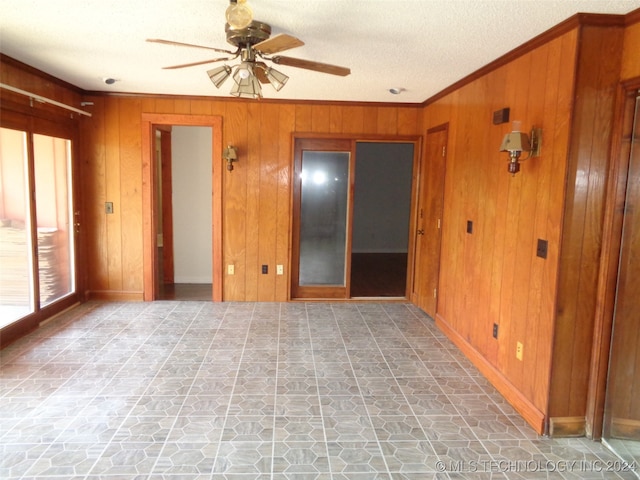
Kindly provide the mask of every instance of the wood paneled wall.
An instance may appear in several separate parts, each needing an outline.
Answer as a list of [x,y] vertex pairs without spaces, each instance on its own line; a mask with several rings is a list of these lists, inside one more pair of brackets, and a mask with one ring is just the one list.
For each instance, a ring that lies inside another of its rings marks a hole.
[[638,9],[628,15],[627,20],[628,25],[625,29],[621,71],[620,77],[623,82],[640,76],[640,56],[638,52],[640,48],[640,9]]
[[[94,102],[92,118],[82,120],[84,145],[82,162],[88,201],[84,211],[91,234],[88,245],[90,275],[88,289],[101,295],[141,298],[143,285],[142,270],[141,128],[140,119],[143,113],[170,114],[201,114],[219,116],[223,119],[223,145],[232,144],[238,148],[240,158],[232,172],[224,171],[223,214],[223,265],[235,265],[235,275],[224,275],[223,299],[229,301],[285,301],[288,297],[288,275],[275,276],[275,264],[289,265],[292,141],[292,132],[350,134],[360,138],[375,136],[420,135],[420,106],[327,104],[224,100],[219,99],[110,96],[86,96],[86,101]],[[114,202],[115,213],[107,216],[103,210],[105,201]],[[269,275],[262,275],[259,268],[264,264],[271,265]]]
[[[83,204],[83,266],[88,278],[86,289],[91,294],[113,298],[142,299],[143,275],[141,120],[142,113],[219,115],[223,120],[223,144],[235,144],[241,154],[233,172],[223,172],[223,262],[235,265],[235,276],[223,275],[225,301],[286,301],[289,283],[292,133],[300,132],[351,135],[357,138],[400,135],[423,136],[428,129],[445,123],[449,125],[437,323],[537,430],[545,431],[552,416],[568,423],[583,419],[594,325],[593,314],[602,231],[603,201],[607,177],[613,99],[617,82],[640,76],[640,62],[637,53],[640,42],[640,14],[634,11],[625,25],[601,19],[589,26],[581,16],[575,25],[566,24],[549,40],[537,39],[527,48],[451,88],[423,106],[271,101],[243,101],[212,98],[86,95],[83,99],[93,103],[93,117],[80,119]],[[521,172],[512,177],[507,171],[507,156],[497,150],[510,124],[492,125],[492,112],[509,106],[512,120],[521,120],[524,127],[543,127],[542,156],[524,161]],[[79,92],[2,58],[1,81],[74,105],[80,102]],[[260,275],[261,264],[285,264],[284,276]],[[536,240],[547,239],[549,247],[546,260],[536,256]],[[103,202],[114,201],[115,214],[106,216]],[[516,342],[523,343],[523,361],[515,359]],[[466,233],[467,221],[473,221],[473,234]],[[498,324],[498,339],[492,337],[493,323]]]
[[[449,146],[445,185],[445,203],[437,321],[456,339],[477,352],[479,361],[488,362],[528,403],[526,416],[540,431],[546,408],[552,339],[566,163],[569,133],[569,121],[573,95],[573,69],[577,46],[577,34],[575,30],[546,44],[439,100],[425,109],[425,128],[450,121]],[[520,120],[525,130],[534,126],[543,127],[542,156],[523,161],[521,172],[512,177],[507,170],[508,156],[498,151],[503,136],[511,130],[511,123],[492,125],[492,112],[509,106],[511,120]],[[536,256],[536,241],[539,237],[550,242],[546,261]],[[515,360],[516,342],[523,342],[523,361]],[[493,323],[498,324],[498,339],[492,337]],[[466,233],[467,221],[473,222],[473,234]]]
[[571,417],[582,417],[583,429],[594,328],[597,297],[599,260],[602,246],[607,177],[609,171],[610,153],[624,32],[622,28],[586,26],[580,30],[580,47],[577,58],[576,88],[572,119],[570,148],[569,152],[559,275],[558,295],[549,404],[549,416],[554,423],[578,423]]
[[[437,322],[540,433],[551,427],[584,430],[587,389],[592,343],[607,170],[624,29],[619,19],[598,19],[593,26],[580,20],[579,25],[427,105],[424,114],[425,128],[450,121],[449,149],[445,186],[445,204]],[[521,120],[523,128],[542,127],[542,155],[523,161],[521,172],[512,177],[507,171],[507,155],[497,152],[503,135],[511,129],[510,124],[492,125],[492,112],[509,106],[512,120]],[[546,260],[535,255],[538,238],[549,242]],[[518,341],[523,345],[523,360],[515,358]],[[492,337],[493,325],[498,324],[498,339]],[[467,233],[467,221],[473,222],[473,233]]]

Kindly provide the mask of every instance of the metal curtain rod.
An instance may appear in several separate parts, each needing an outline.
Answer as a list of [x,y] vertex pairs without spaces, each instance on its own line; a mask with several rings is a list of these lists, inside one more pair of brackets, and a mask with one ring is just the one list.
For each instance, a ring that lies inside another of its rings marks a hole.
[[0,87],[16,93],[24,95],[29,97],[37,101],[54,105],[77,113],[91,117],[93,115],[90,113],[65,104],[21,89],[2,83],[0,83]]

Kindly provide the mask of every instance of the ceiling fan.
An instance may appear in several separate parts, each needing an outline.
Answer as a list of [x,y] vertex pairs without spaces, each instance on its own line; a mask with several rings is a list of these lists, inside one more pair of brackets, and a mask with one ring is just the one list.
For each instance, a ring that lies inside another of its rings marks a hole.
[[[344,77],[351,73],[349,68],[302,59],[273,54],[304,45],[302,41],[288,34],[279,34],[271,37],[271,25],[250,18],[239,25],[232,20],[225,25],[227,42],[236,47],[236,51],[160,39],[147,39],[148,42],[206,49],[227,54],[227,56],[189,63],[164,67],[164,69],[176,69],[218,62],[240,59],[240,63],[232,67],[226,64],[207,71],[208,76],[218,89],[228,77],[232,76],[234,85],[230,93],[234,96],[248,98],[262,98],[261,84],[270,83],[278,92],[288,80],[288,76],[276,70],[265,62],[305,69]],[[231,0],[231,4],[226,14],[229,22],[229,10],[237,7],[236,1]]]

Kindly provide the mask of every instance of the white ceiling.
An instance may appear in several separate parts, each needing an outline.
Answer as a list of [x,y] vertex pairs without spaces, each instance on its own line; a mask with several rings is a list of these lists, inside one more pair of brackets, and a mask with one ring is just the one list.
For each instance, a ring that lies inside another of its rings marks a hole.
[[[625,14],[640,7],[640,0],[404,0],[248,0],[255,18],[272,25],[272,34],[286,33],[304,40],[305,46],[286,51],[283,55],[351,67],[351,76],[341,77],[284,66],[275,67],[291,77],[280,93],[267,84],[263,89],[264,97],[285,99],[420,103],[469,74],[578,12]],[[178,70],[162,70],[166,66],[216,58],[218,53],[200,49],[147,43],[146,38],[160,38],[227,49],[235,49],[226,43],[224,13],[229,0],[0,0],[0,52],[86,90],[135,93],[227,96],[232,84],[230,78],[218,91],[204,72],[217,64],[196,66]],[[391,95],[388,90],[393,87],[404,89],[400,95]],[[102,80],[108,76],[118,81],[109,87]]]

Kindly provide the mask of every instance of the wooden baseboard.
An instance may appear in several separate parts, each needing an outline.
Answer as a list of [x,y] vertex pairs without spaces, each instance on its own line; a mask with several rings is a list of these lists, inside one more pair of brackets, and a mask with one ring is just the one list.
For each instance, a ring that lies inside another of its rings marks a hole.
[[444,320],[441,316],[436,314],[435,323],[441,330],[467,357],[512,406],[539,435],[545,434],[545,415],[528,399],[500,372],[483,356]]
[[619,418],[612,418],[611,425],[611,437],[636,441],[640,441],[640,420]]
[[586,417],[550,417],[549,422],[549,436],[554,437],[581,437],[586,435]]
[[111,291],[87,291],[86,295],[89,300],[112,301],[132,301],[139,302],[144,300],[143,292],[112,291]]

